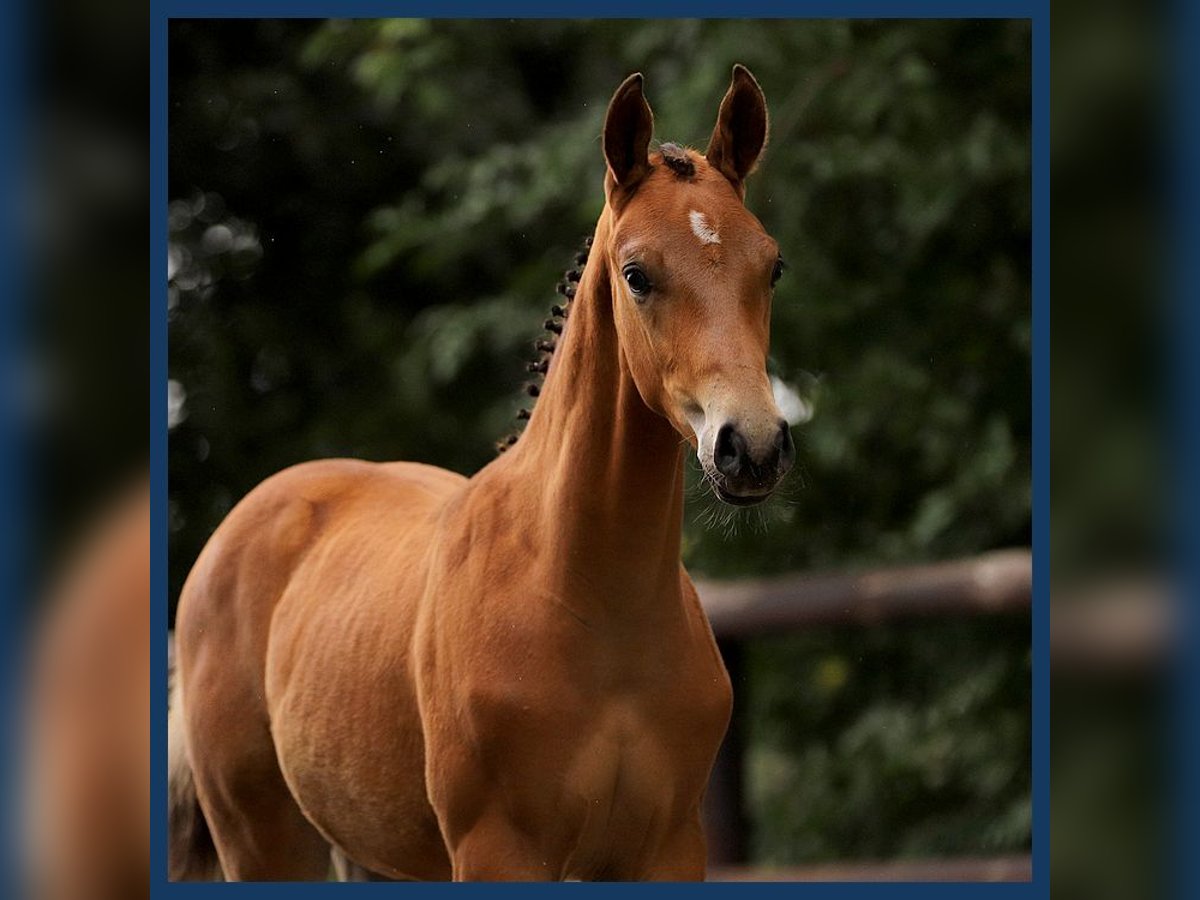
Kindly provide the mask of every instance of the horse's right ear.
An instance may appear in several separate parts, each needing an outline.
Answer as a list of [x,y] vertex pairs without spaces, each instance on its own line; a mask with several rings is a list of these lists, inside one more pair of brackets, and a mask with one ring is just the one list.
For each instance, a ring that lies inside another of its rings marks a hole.
[[706,153],[707,162],[727,177],[740,194],[744,194],[745,179],[753,170],[766,143],[768,130],[768,112],[763,92],[752,74],[740,63],[733,67],[731,84],[720,106],[718,116]]
[[649,172],[649,145],[653,130],[653,114],[643,94],[643,76],[638,72],[627,78],[617,89],[608,105],[603,132],[603,148],[608,167],[607,192],[611,193],[614,188],[631,189]]

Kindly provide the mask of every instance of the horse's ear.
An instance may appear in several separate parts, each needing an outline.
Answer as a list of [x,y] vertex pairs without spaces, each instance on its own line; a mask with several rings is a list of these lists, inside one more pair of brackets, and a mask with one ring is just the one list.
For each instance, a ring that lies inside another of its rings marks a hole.
[[742,64],[736,64],[733,68],[731,85],[721,103],[716,124],[706,151],[706,157],[709,163],[724,174],[739,191],[744,191],[744,181],[754,168],[767,141],[768,115],[765,97],[753,75]]
[[653,129],[653,115],[643,93],[643,76],[638,72],[627,78],[617,89],[608,105],[603,132],[603,145],[611,186],[628,189],[634,186],[645,176],[649,169],[648,151]]

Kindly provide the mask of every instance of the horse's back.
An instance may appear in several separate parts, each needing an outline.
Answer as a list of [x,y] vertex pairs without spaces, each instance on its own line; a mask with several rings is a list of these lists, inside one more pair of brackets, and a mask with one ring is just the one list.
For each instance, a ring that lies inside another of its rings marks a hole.
[[[181,594],[176,622],[181,669],[190,667],[192,649],[202,644],[218,645],[222,666],[232,659],[261,662],[271,615],[299,568],[326,541],[340,533],[375,534],[369,541],[387,540],[386,527],[431,519],[446,498],[466,480],[449,471],[416,463],[372,463],[344,458],[302,463],[267,478],[238,503],[213,534],[196,561]],[[372,514],[364,522],[358,512]]]

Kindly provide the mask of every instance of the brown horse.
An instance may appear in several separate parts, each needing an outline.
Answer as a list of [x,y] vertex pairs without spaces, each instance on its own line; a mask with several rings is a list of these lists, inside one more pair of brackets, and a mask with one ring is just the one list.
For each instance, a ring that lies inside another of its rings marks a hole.
[[140,479],[113,498],[91,526],[85,542],[70,556],[65,578],[58,584],[36,633],[26,704],[24,763],[20,781],[26,802],[21,823],[27,896],[40,900],[135,900],[149,896],[150,860],[150,563],[150,496],[148,482]]
[[[703,879],[706,869],[700,802],[731,711],[731,688],[703,611],[680,559],[685,443],[691,444],[715,493],[731,505],[764,500],[791,464],[793,449],[765,372],[772,288],[781,268],[778,247],[743,204],[744,184],[767,139],[767,111],[759,85],[745,68],[736,66],[705,155],[668,144],[651,154],[652,116],[639,74],[626,79],[610,101],[603,130],[606,203],[564,324],[536,407],[521,440],[470,479],[425,465],[331,460],[298,465],[265,481],[233,510],[201,553],[182,592],[177,620],[178,685],[174,699],[172,764],[172,878],[202,870],[196,853],[206,823],[227,879],[324,879],[331,849],[366,869],[394,878],[476,880]],[[192,786],[204,820],[191,815]]]

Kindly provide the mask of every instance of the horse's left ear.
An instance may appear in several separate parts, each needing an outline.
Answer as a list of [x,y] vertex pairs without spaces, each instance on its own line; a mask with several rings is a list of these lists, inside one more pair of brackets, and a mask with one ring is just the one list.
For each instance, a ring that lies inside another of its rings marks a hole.
[[731,84],[720,106],[718,117],[706,153],[707,161],[724,174],[740,192],[744,192],[744,180],[753,170],[767,141],[768,115],[765,97],[753,75],[740,63],[733,67]]
[[649,171],[648,150],[653,130],[653,115],[643,93],[643,75],[636,73],[627,78],[618,88],[611,100],[606,115],[603,132],[603,146],[608,169],[607,187],[610,193],[616,188],[632,190]]

